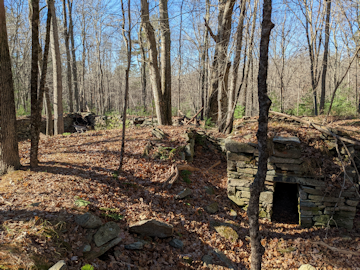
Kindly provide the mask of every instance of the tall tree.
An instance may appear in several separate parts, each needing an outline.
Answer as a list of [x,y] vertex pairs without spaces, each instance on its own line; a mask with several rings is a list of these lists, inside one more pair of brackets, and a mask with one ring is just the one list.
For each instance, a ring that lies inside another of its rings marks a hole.
[[39,89],[38,86],[38,78],[39,70],[38,65],[41,55],[39,52],[41,49],[39,43],[39,0],[31,0],[32,14],[31,24],[32,34],[32,43],[33,47],[32,51],[31,72],[31,138],[30,161],[30,167],[38,167],[38,149],[40,136],[41,118],[41,114],[43,106],[43,99],[45,91],[45,85],[47,72],[47,68],[50,40],[50,30],[52,14],[50,8],[52,0],[48,0],[48,10],[46,28],[46,33],[44,53],[42,61],[40,82]]
[[69,32],[71,44],[72,65],[72,71],[74,86],[75,106],[76,111],[80,111],[80,102],[78,86],[78,77],[77,73],[76,56],[75,42],[74,35],[74,27],[72,11],[73,9],[73,2],[72,0],[68,0],[67,3],[68,8],[69,12]]
[[0,116],[1,120],[0,122],[1,126],[0,131],[0,158],[1,156],[0,164],[0,174],[5,172],[10,168],[18,169],[21,166],[19,157],[16,127],[16,115],[15,108],[14,89],[11,65],[11,61],[8,42],[8,38],[6,24],[6,14],[3,0],[0,0],[0,63],[1,61],[0,70]]
[[[247,0],[242,0],[241,5],[241,13],[237,29],[237,36],[236,41],[235,56],[233,66],[233,72],[231,89],[229,90],[228,101],[228,110],[226,118],[226,123],[224,127],[221,131],[225,133],[230,134],[232,130],[233,126],[234,114],[235,109],[238,99],[241,88],[239,86],[237,94],[236,92],[238,79],[238,74],[241,57],[242,47],[243,34],[245,15],[246,10]],[[240,86],[243,86],[242,81]],[[245,69],[245,66],[242,68]],[[244,75],[242,78],[244,79]]]
[[62,101],[63,101],[62,94],[63,89],[62,88],[62,76],[61,59],[59,45],[59,38],[57,20],[55,6],[53,1],[47,1],[50,9],[52,19],[51,28],[51,47],[52,51],[53,73],[54,100],[54,135],[61,134],[64,132],[63,110],[63,106]]
[[131,32],[131,10],[130,12],[131,4],[131,0],[128,0],[128,29],[126,32],[125,27],[125,20],[126,22],[123,0],[121,0],[121,5],[123,18],[122,29],[122,33],[124,41],[126,46],[127,52],[127,67],[125,73],[125,85],[124,98],[123,117],[122,136],[122,140],[120,156],[120,164],[118,170],[119,171],[123,170],[122,169],[124,154],[125,141],[126,119],[126,113],[128,101],[129,89],[129,76],[131,65],[132,50],[131,45],[132,47]]
[[205,116],[213,120],[217,119],[217,124],[220,129],[225,123],[224,115],[223,113],[227,111],[227,104],[228,106],[227,97],[228,75],[231,64],[228,60],[228,48],[231,32],[233,10],[236,0],[220,0],[218,6],[219,13],[218,16],[218,33],[215,35],[206,21],[205,24],[208,29],[210,35],[214,40],[216,42],[214,56],[210,75],[211,81],[208,99],[207,111],[205,112]]
[[[209,32],[205,29],[203,38],[203,42],[201,56],[201,70],[200,74],[201,88],[201,107],[204,108],[201,112],[201,118],[203,121],[204,117],[204,111],[207,111],[207,93],[208,89],[207,87],[208,85],[206,81],[208,74],[208,64],[209,58],[208,54],[209,40]],[[208,22],[210,18],[210,0],[206,0],[206,8],[205,21]]]
[[138,36],[139,34],[139,42],[141,53],[141,80],[142,96],[142,100],[143,110],[145,113],[147,109],[146,102],[147,93],[146,88],[147,83],[146,72],[146,52],[144,43],[143,38],[142,27],[143,29],[142,24],[140,24],[139,31]]
[[326,79],[328,63],[329,42],[330,36],[330,26],[331,6],[331,0],[326,0],[326,11],[325,32],[325,42],[324,46],[323,65],[321,83],[321,90],[320,103],[319,108],[320,114],[323,114],[324,110],[325,103],[326,87]]
[[168,16],[167,0],[160,0],[159,5],[160,12],[161,52],[160,57],[161,71],[158,62],[158,54],[154,28],[150,22],[149,9],[149,4],[147,0],[141,0],[141,14],[148,45],[149,57],[149,66],[150,78],[155,102],[155,106],[158,122],[161,125],[171,125],[172,121],[171,116],[171,72],[170,49],[171,46],[169,21]]
[[63,0],[63,32],[65,43],[66,56],[67,62],[66,61],[67,76],[67,80],[69,96],[69,108],[70,112],[74,112],[73,105],[73,96],[72,85],[71,66],[71,61],[69,43],[69,34],[67,18],[66,1],[67,0]]
[[268,114],[271,102],[267,94],[268,57],[270,34],[274,25],[271,20],[272,8],[272,0],[264,0],[263,7],[263,19],[261,28],[260,53],[259,63],[258,84],[259,119],[257,135],[259,151],[258,171],[253,182],[250,187],[250,197],[248,209],[249,224],[251,247],[251,270],[257,270],[261,269],[262,256],[265,250],[261,243],[261,238],[259,232],[259,201],[260,193],[264,190],[264,186],[267,170],[267,161],[268,157],[267,144],[268,120]]

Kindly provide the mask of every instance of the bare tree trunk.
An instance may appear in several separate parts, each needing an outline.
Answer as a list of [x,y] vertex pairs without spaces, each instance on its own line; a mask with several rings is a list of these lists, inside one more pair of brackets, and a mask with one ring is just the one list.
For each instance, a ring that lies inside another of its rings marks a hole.
[[178,116],[180,116],[179,113],[181,109],[180,104],[181,79],[182,60],[182,55],[181,51],[182,47],[182,29],[183,17],[183,13],[182,15],[184,1],[182,0],[180,10],[180,27],[179,44],[179,54],[178,52],[179,58],[179,64],[178,81]]
[[67,62],[67,80],[69,95],[69,111],[72,112],[74,111],[73,106],[73,98],[72,85],[71,66],[71,62],[69,44],[69,34],[67,22],[66,2],[65,1],[67,0],[63,0],[63,15],[64,19],[63,24],[64,22],[63,29],[64,27],[63,32],[65,43],[66,54]]
[[161,76],[160,73],[158,59],[158,55],[155,36],[154,29],[150,22],[149,11],[149,5],[147,0],[141,0],[141,9],[142,21],[147,39],[149,54],[149,63],[150,79],[153,91],[154,98],[157,117],[159,125],[171,125],[171,78],[170,45],[170,33],[167,10],[167,0],[160,0],[159,9],[160,7],[160,26],[162,38],[161,39]]
[[321,91],[320,104],[319,108],[320,114],[324,113],[325,100],[326,90],[326,78],[328,62],[329,41],[330,33],[330,26],[331,6],[331,0],[326,0],[326,12],[325,33],[325,43],[324,47],[323,66],[321,84]]
[[78,111],[80,110],[80,102],[78,86],[78,79],[76,61],[76,54],[74,36],[74,28],[72,16],[72,12],[73,2],[72,0],[67,1],[69,13],[69,32],[71,43],[72,63],[73,78],[74,84],[75,106],[77,112]]
[[227,53],[231,32],[231,27],[233,8],[236,1],[234,0],[220,0],[218,7],[219,11],[218,20],[218,32],[215,36],[206,21],[205,23],[207,28],[210,34],[216,43],[215,48],[214,58],[211,70],[211,81],[209,94],[207,111],[204,113],[207,118],[217,119],[217,124],[221,125],[223,121],[222,113],[223,109],[221,108],[219,110],[219,99],[222,107],[223,103],[226,110],[227,100],[227,89],[225,89],[223,84],[225,77],[228,62],[227,59]]
[[169,24],[168,11],[168,0],[159,0],[160,22],[161,47],[161,53],[160,57],[161,61],[161,89],[164,101],[161,105],[164,106],[164,125],[172,125],[171,96],[171,51],[170,53],[171,45],[170,28]]
[[147,91],[146,90],[147,81],[146,76],[146,53],[143,40],[142,31],[142,25],[141,23],[139,30],[139,40],[141,52],[141,81],[142,93],[142,97],[143,109],[145,113],[147,111],[146,104]]
[[30,161],[30,167],[38,167],[38,150],[40,135],[41,120],[41,116],[47,71],[48,56],[49,52],[50,36],[50,31],[52,15],[51,8],[54,5],[53,0],[48,0],[48,10],[46,28],[46,33],[44,53],[42,61],[40,84],[39,91],[38,88],[38,78],[39,70],[38,66],[39,58],[39,49],[40,51],[39,42],[39,0],[32,0],[32,21],[31,19],[32,25],[31,24],[32,34],[32,44],[33,48],[32,51],[31,74],[31,138]]
[[51,105],[50,100],[49,89],[50,88],[46,87],[44,92],[46,104],[46,135],[51,136],[53,136],[53,131],[54,129]]
[[21,165],[19,156],[16,127],[16,120],[15,103],[13,79],[12,75],[10,54],[8,42],[8,38],[6,24],[6,14],[3,0],[0,0],[0,59],[1,63],[0,68],[0,114],[1,118],[0,122],[1,126],[0,131],[0,158],[1,156],[0,165],[0,174],[5,173],[10,168],[18,169]]
[[[206,81],[208,74],[208,61],[209,57],[208,56],[209,36],[209,33],[206,28],[205,30],[203,40],[203,47],[201,59],[201,107],[205,108],[201,111],[201,118],[203,121],[204,117],[204,111],[207,111],[207,98],[206,96],[208,83]],[[206,10],[205,21],[208,22],[210,18],[210,0],[206,0]]]
[[[129,88],[129,76],[131,65],[131,55],[132,51],[131,46],[132,46],[131,33],[131,9],[130,11],[131,5],[131,0],[128,0],[128,29],[129,30],[125,31],[125,13],[123,4],[123,0],[121,0],[122,13],[123,17],[122,32],[124,40],[126,45],[127,51],[127,67],[125,73],[125,89],[123,113],[123,119],[122,136],[122,140],[120,156],[120,164],[118,170],[119,171],[123,170],[122,169],[124,153],[125,141],[126,117],[126,112],[128,100]],[[126,34],[127,31],[127,36]]]
[[[86,70],[85,70],[86,50],[86,28],[85,9],[82,14],[82,82],[81,95],[80,106],[80,111],[84,111],[84,109],[86,101],[85,84],[85,74]],[[84,10],[84,5],[83,8]]]
[[268,156],[267,145],[268,115],[269,109],[271,105],[271,101],[268,97],[267,92],[268,57],[269,44],[271,31],[274,26],[271,20],[272,6],[272,0],[264,0],[263,9],[263,17],[261,34],[259,67],[258,80],[259,121],[259,125],[257,134],[259,151],[259,155],[258,170],[253,183],[250,188],[250,197],[248,209],[249,226],[251,246],[251,270],[257,270],[261,269],[262,256],[265,250],[261,243],[261,238],[259,232],[259,201],[260,193],[264,190],[264,186],[267,170],[267,162]]
[[229,90],[228,105],[228,110],[226,118],[226,123],[224,129],[221,131],[227,134],[230,134],[233,128],[234,111],[236,107],[238,94],[236,94],[238,73],[241,55],[244,24],[247,0],[242,0],[241,7],[241,13],[237,29],[236,51],[233,66],[233,72],[231,89]]
[[53,71],[54,95],[54,135],[61,134],[64,132],[63,112],[62,97],[62,77],[61,62],[59,46],[59,39],[56,14],[54,3],[53,1],[49,1],[49,6],[51,13],[52,21],[51,26],[51,47],[52,51]]

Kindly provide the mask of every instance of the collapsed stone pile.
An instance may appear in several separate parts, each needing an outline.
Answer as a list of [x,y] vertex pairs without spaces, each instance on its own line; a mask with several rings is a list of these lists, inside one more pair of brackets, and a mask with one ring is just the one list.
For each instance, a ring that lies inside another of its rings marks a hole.
[[[355,183],[341,191],[340,189],[329,191],[324,177],[311,175],[311,170],[309,164],[305,159],[302,154],[300,146],[300,140],[296,137],[275,137],[268,144],[270,153],[264,191],[260,194],[260,217],[271,219],[273,206],[274,194],[277,183],[287,183],[296,184],[298,188],[298,202],[299,222],[303,227],[320,226],[326,226],[332,215],[334,220],[330,221],[330,225],[335,225],[349,229],[353,228],[353,222],[356,212],[356,207],[359,202],[359,198],[356,194],[360,183]],[[251,143],[243,143],[237,142],[229,138],[225,140],[225,147],[227,152],[228,188],[228,197],[239,206],[243,207],[247,207],[250,196],[250,186],[257,172],[258,153],[257,144]]]

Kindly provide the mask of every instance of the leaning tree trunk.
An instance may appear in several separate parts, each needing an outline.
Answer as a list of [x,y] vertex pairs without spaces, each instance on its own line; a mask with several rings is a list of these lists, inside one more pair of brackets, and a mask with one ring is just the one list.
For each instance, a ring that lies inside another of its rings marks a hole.
[[0,174],[6,172],[8,168],[13,167],[11,168],[17,169],[21,166],[19,157],[17,137],[16,126],[16,119],[15,104],[13,80],[12,76],[10,52],[9,51],[6,23],[6,14],[3,0],[0,0],[0,59],[1,63],[0,68],[0,122],[0,142],[1,140],[0,149]]
[[142,97],[143,109],[144,113],[147,111],[146,102],[147,93],[146,88],[147,81],[146,76],[146,53],[143,40],[142,31],[142,23],[140,26],[138,36],[139,34],[139,42],[141,53],[141,79]]
[[268,118],[268,114],[271,102],[267,94],[268,57],[270,34],[274,25],[271,20],[272,6],[272,0],[264,0],[263,9],[263,16],[260,45],[260,57],[259,62],[258,85],[259,117],[259,125],[257,134],[259,150],[258,170],[253,183],[251,184],[250,191],[250,197],[248,209],[249,226],[251,243],[251,270],[257,270],[261,269],[262,256],[265,250],[261,243],[261,238],[259,232],[259,201],[260,193],[264,190],[264,186],[267,170],[267,161],[268,157],[267,144]]
[[52,18],[51,29],[51,42],[52,56],[53,66],[54,100],[54,135],[61,134],[64,132],[63,112],[62,97],[62,74],[60,53],[59,44],[59,39],[56,14],[54,3],[53,1],[48,1],[51,14]]

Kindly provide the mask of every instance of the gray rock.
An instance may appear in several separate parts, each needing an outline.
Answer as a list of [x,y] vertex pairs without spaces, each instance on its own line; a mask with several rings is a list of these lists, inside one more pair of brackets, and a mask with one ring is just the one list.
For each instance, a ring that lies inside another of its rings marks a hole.
[[85,253],[86,252],[90,252],[91,250],[91,246],[88,244],[87,244],[83,246],[83,250],[81,250]]
[[210,267],[212,263],[213,259],[214,258],[210,255],[204,255],[202,258],[202,260],[204,264],[205,267]]
[[224,223],[212,222],[211,225],[221,236],[230,241],[234,243],[237,241],[238,237],[238,235],[236,231],[232,228],[230,224],[226,223]]
[[207,194],[212,195],[216,194],[215,193],[214,188],[206,186],[205,185],[205,190]]
[[276,166],[282,170],[283,171],[289,171],[302,172],[306,172],[307,169],[303,166],[302,165],[286,163],[282,164],[276,163]]
[[172,246],[172,247],[180,249],[183,248],[184,245],[182,241],[178,239],[174,238],[168,243]]
[[350,206],[356,207],[358,205],[359,201],[351,200],[346,200],[346,204]]
[[128,245],[125,245],[125,249],[132,250],[139,250],[143,249],[144,243],[140,241],[136,242],[135,242]]
[[165,238],[173,235],[173,226],[169,224],[155,220],[156,219],[151,219],[149,220],[143,220],[129,226],[129,231],[133,233],[141,234],[153,237]]
[[228,160],[239,161],[250,161],[254,158],[253,155],[249,155],[238,153],[227,152],[227,158]]
[[264,191],[266,192],[261,192],[260,195],[260,202],[270,203],[270,205],[273,201],[273,192],[269,191]]
[[286,158],[297,159],[301,157],[302,156],[301,151],[301,150],[296,148],[292,148],[284,150],[280,150],[275,148],[273,152],[273,155],[276,157]]
[[256,148],[246,143],[242,143],[232,140],[229,138],[228,137],[225,141],[225,146],[226,150],[235,153],[248,153],[252,154],[255,152]]
[[223,253],[219,250],[215,248],[214,251],[214,252],[218,257],[218,258],[226,264],[229,269],[235,270],[235,268],[231,260]]
[[316,268],[309,264],[304,264],[306,265],[302,265],[298,270],[316,270]]
[[318,202],[335,202],[333,203],[340,202],[344,202],[344,198],[333,197],[329,197],[313,195],[310,195],[308,196],[310,200]]
[[218,203],[216,202],[214,202],[212,203],[206,207],[206,210],[211,214],[213,214],[217,212],[218,210]]
[[111,240],[115,238],[119,235],[120,231],[120,227],[114,222],[111,221],[100,227],[99,229],[94,236],[94,241],[97,247],[101,246]]
[[50,268],[48,269],[51,270],[66,270],[67,268],[67,266],[64,260],[60,260],[62,261],[59,261],[54,265]]
[[154,128],[152,131],[152,135],[159,139],[162,139],[166,137],[166,135],[162,130],[158,128]]
[[268,161],[271,163],[288,164],[300,164],[304,161],[301,159],[295,159],[287,158],[283,158],[272,156],[270,156]]
[[79,216],[76,216],[75,218],[75,222],[79,225],[84,228],[90,229],[94,229],[100,227],[103,223],[101,219],[99,217],[88,212],[84,214]]
[[175,199],[183,199],[188,196],[192,194],[192,190],[187,188],[185,188],[185,189],[180,192],[180,193],[175,196]]
[[274,144],[275,143],[288,144],[296,144],[294,145],[300,144],[300,142],[299,138],[294,136],[290,137],[275,136],[273,139]]
[[118,244],[119,244],[122,239],[123,238],[118,237],[109,242],[104,245],[103,246],[94,248],[93,250],[89,252],[84,254],[84,258],[90,260],[94,259],[100,256],[113,247]]

